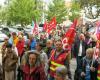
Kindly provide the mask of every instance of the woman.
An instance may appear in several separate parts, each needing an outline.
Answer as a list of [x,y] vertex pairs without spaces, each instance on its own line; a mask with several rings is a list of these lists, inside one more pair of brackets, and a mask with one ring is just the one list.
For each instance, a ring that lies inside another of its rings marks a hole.
[[24,50],[24,45],[25,43],[23,38],[20,34],[18,37],[18,41],[16,45],[18,52],[18,56],[21,58],[23,54]]
[[93,59],[94,49],[92,48],[88,48],[86,51],[86,56],[82,58],[82,59],[79,69],[80,74],[81,78],[80,80],[98,80],[96,79],[97,75],[97,61]]
[[28,52],[28,58],[26,59],[28,59],[26,64],[22,66],[23,75],[23,79],[21,80],[46,80],[46,78],[44,70],[41,64],[40,57],[39,58],[39,53],[36,51],[32,51]]
[[17,77],[18,79],[16,80],[20,80],[21,73],[20,66],[22,57],[24,53],[24,43],[25,43],[22,35],[19,35],[18,37],[18,41],[16,45],[16,47],[18,51],[18,57],[19,55],[18,60],[18,72]]

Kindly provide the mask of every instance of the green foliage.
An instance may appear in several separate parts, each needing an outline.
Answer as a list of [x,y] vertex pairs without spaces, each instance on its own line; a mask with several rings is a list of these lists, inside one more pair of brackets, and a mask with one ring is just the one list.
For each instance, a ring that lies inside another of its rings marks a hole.
[[64,22],[62,21],[66,19],[65,18],[67,15],[67,8],[66,8],[64,0],[53,0],[53,4],[52,2],[49,6],[49,9],[47,13],[47,18],[49,22],[55,15],[57,22],[58,23]]
[[69,18],[72,22],[76,17],[77,19],[80,15],[80,11],[81,9],[80,8],[80,4],[78,2],[74,1],[73,0],[69,13],[70,11],[71,15],[69,15]]
[[6,19],[8,23],[11,23],[18,24],[16,23],[24,25],[29,24],[33,21],[31,20],[34,19],[34,21],[39,21],[39,20],[41,16],[42,10],[41,11],[42,7],[41,9],[42,5],[43,4],[39,4],[42,3],[40,1],[32,0],[11,0],[7,7],[6,6],[7,11],[6,12],[7,14]]

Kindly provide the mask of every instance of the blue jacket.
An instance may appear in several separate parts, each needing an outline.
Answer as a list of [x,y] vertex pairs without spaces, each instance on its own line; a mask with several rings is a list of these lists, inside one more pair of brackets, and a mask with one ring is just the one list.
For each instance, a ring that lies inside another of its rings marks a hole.
[[30,50],[35,50],[35,48],[37,43],[35,39],[33,39],[30,44]]

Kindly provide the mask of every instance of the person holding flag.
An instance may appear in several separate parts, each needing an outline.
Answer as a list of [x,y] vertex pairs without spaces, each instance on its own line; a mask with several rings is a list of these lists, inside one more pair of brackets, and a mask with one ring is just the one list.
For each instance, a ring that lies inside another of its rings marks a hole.
[[61,66],[65,66],[68,70],[67,75],[68,73],[68,78],[71,79],[72,79],[71,76],[70,67],[69,54],[68,52],[63,50],[63,45],[61,40],[59,39],[55,41],[55,50],[54,48],[51,52],[51,55],[49,59],[50,66],[49,67],[50,71],[49,69],[49,73],[50,75],[49,80],[54,80],[54,79],[56,75],[56,68]]

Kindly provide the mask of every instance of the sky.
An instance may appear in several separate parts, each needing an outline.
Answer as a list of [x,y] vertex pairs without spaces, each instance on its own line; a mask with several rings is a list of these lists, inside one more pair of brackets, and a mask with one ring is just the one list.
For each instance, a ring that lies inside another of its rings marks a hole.
[[4,5],[3,4],[5,0],[0,0],[0,5]]

